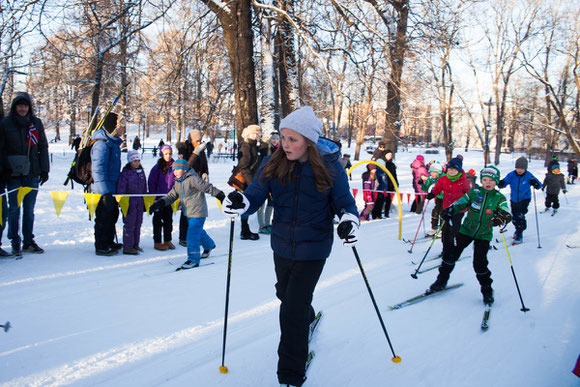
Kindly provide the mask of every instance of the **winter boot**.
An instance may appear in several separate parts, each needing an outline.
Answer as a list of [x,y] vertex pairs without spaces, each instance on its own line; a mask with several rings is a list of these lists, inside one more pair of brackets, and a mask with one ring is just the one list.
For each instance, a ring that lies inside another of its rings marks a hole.
[[440,276],[438,276],[436,280],[433,284],[431,284],[429,289],[426,292],[426,294],[429,294],[437,292],[442,290],[445,289],[445,288],[447,284],[447,280],[445,280]]
[[161,251],[164,251],[168,249],[166,243],[154,243],[154,249]]
[[247,219],[242,219],[241,223],[242,223],[241,239],[244,240],[258,240],[260,236],[256,233],[251,232]]
[[116,251],[120,251],[119,250],[123,249],[123,244],[121,243],[112,243],[114,244],[110,247]]
[[187,247],[187,241],[185,240],[179,240],[179,245],[185,247]]
[[211,253],[212,250],[216,248],[215,244],[212,248],[208,249],[204,249],[204,250],[201,255],[201,259],[204,259],[209,257]]
[[163,244],[165,245],[167,249],[172,250],[176,249],[175,245],[170,241],[167,241]]
[[196,263],[192,261],[188,260],[182,264],[181,269],[189,269],[199,267],[199,263]]
[[0,257],[2,258],[6,258],[11,257],[14,255],[6,251],[1,248],[0,249]]
[[558,211],[558,209],[554,208],[552,214],[553,217]]
[[138,255],[139,251],[139,250],[133,247],[134,248],[129,248],[123,249],[123,254],[130,255]]
[[514,239],[512,243],[512,245],[518,245],[523,243],[523,234],[520,232],[516,232],[515,236],[514,234]]
[[431,237],[435,235],[437,232],[437,230],[435,229],[431,229],[431,230],[427,232],[427,235]]
[[96,255],[103,256],[111,256],[117,254],[117,250],[111,247],[107,247],[109,248],[101,249],[96,249]]
[[19,257],[22,256],[22,252],[20,243],[19,242],[15,244],[14,242],[12,245],[12,255]]
[[22,249],[23,252],[27,252],[39,254],[42,253],[44,253],[44,250],[37,245],[34,240],[30,242],[32,243],[27,244],[23,244]]
[[488,305],[492,305],[494,301],[493,292],[491,285],[484,285],[486,286],[481,286],[481,292],[483,296],[483,300],[484,304]]

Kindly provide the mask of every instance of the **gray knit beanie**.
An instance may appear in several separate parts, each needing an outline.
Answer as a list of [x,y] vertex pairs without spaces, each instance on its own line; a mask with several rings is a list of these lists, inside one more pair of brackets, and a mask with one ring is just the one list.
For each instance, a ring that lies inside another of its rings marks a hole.
[[515,168],[519,168],[527,170],[528,166],[528,161],[525,157],[521,156],[523,157],[518,158],[515,163]]
[[313,109],[309,106],[305,106],[297,110],[296,110],[281,120],[279,127],[280,129],[285,128],[290,129],[298,133],[307,138],[316,144],[322,131],[322,121],[315,116]]

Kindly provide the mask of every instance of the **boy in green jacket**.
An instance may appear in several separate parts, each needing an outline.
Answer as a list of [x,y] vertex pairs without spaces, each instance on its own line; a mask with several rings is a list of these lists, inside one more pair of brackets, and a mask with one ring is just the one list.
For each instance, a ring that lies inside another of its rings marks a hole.
[[462,210],[467,209],[467,213],[456,237],[456,247],[444,255],[437,279],[426,292],[427,294],[443,290],[446,286],[451,272],[454,268],[456,262],[465,248],[474,241],[474,255],[473,266],[480,284],[484,303],[490,305],[494,302],[492,285],[491,273],[488,268],[487,254],[493,234],[493,226],[499,226],[503,228],[511,221],[511,216],[505,196],[495,189],[500,179],[500,171],[494,166],[487,166],[479,172],[482,185],[471,189],[468,193],[456,201],[441,213],[442,218],[447,221]]

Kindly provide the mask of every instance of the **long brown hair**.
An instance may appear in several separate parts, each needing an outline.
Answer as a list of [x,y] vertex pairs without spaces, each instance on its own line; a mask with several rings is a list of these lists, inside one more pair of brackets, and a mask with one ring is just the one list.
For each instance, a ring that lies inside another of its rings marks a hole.
[[[277,179],[284,185],[288,183],[292,178],[292,173],[298,161],[290,161],[280,145],[265,165],[261,175],[262,179],[270,178],[271,179]],[[308,154],[308,158],[313,170],[316,189],[320,192],[324,192],[333,186],[332,176],[326,168],[315,144],[307,138],[308,147],[307,150]]]

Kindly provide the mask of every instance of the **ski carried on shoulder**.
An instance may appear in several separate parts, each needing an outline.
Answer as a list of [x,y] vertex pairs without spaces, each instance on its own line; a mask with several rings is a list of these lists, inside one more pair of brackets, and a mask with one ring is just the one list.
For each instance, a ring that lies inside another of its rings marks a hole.
[[481,329],[482,331],[486,331],[489,327],[489,320],[491,309],[491,304],[485,304],[485,307],[483,316],[481,324]]
[[442,290],[435,292],[431,292],[428,290],[424,293],[406,300],[400,303],[394,305],[388,306],[389,310],[393,310],[400,309],[404,307],[412,305],[422,301],[427,298],[436,295],[447,292],[447,291],[463,286],[463,283],[456,283],[448,286]]
[[216,262],[203,262],[205,263],[201,263],[197,266],[191,267],[184,267],[182,266],[176,269],[175,271],[191,270],[191,269],[198,268],[204,266],[206,266],[214,264]]
[[309,333],[308,342],[310,342],[311,341],[313,336],[316,331],[323,316],[323,315],[322,311],[319,311],[314,318],[314,319],[310,324],[309,329]]

